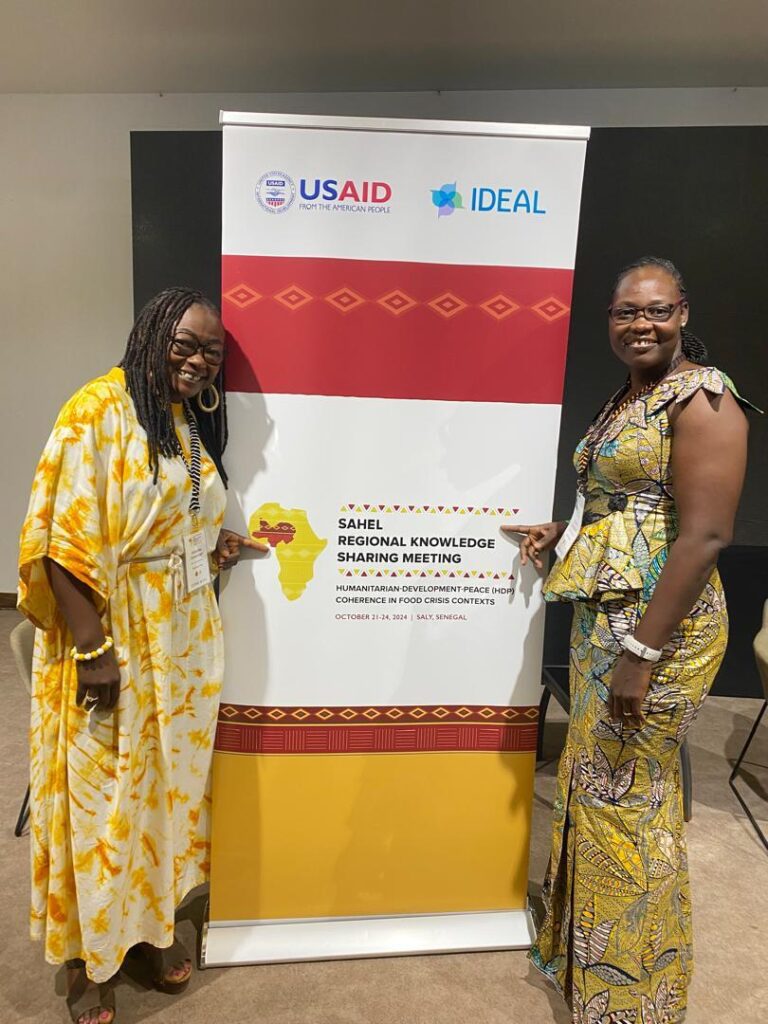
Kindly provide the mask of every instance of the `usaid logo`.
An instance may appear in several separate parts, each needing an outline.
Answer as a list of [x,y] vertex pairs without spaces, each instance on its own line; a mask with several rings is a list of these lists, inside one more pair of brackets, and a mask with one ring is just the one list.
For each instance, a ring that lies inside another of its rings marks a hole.
[[310,202],[370,204],[385,204],[392,198],[392,188],[389,183],[381,181],[357,181],[350,179],[342,181],[335,178],[322,179],[316,178],[312,180],[300,178],[299,189],[301,198]]
[[291,177],[280,171],[272,171],[262,175],[256,186],[255,196],[259,204],[266,212],[275,213],[285,212],[293,204],[296,194],[295,184]]

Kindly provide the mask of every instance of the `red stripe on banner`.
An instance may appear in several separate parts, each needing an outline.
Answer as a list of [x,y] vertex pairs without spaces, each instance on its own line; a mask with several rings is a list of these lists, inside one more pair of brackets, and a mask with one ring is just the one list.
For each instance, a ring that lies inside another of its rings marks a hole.
[[571,270],[286,257],[224,256],[222,263],[222,312],[230,338],[226,381],[231,391],[415,399],[561,404],[573,276]]
[[404,753],[432,751],[491,751],[528,752],[536,749],[537,729],[536,725],[518,726],[433,725],[417,726],[337,726],[333,727],[249,726],[218,723],[215,748],[219,752],[250,754],[329,754]]
[[443,706],[321,707],[298,707],[282,708],[224,704],[220,709],[215,746],[216,751],[247,754],[336,753],[403,753],[425,751],[493,751],[526,752],[536,749],[538,711],[536,707]]

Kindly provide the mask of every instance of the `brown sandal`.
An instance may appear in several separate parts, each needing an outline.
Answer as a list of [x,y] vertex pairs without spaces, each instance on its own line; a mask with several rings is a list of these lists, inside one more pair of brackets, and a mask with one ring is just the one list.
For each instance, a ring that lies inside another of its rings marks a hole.
[[[174,937],[172,945],[165,948],[159,948],[143,942],[140,947],[141,951],[148,961],[153,984],[158,991],[168,994],[179,994],[185,990],[189,983],[192,973],[192,963],[190,955],[182,943]],[[167,977],[170,970],[181,969],[179,965],[189,961],[189,967],[185,974],[177,981]]]
[[[98,1024],[114,1024],[116,1011],[113,981],[99,984],[92,982],[87,976],[84,960],[67,961],[67,969],[79,971],[67,991],[66,1001],[73,1024],[81,1024],[81,1018],[97,1016]],[[106,1013],[111,1015],[107,1018],[102,1017]]]

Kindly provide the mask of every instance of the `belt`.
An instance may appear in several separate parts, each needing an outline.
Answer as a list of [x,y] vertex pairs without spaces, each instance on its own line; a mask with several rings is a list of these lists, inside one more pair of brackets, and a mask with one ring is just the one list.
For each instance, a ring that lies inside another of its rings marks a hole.
[[178,550],[173,552],[154,556],[142,557],[121,560],[117,565],[149,565],[155,563],[165,563],[164,567],[171,575],[174,604],[176,608],[180,608],[185,593],[184,578],[184,567],[183,558]]
[[584,525],[590,525],[617,512],[624,513],[628,508],[644,517],[654,513],[669,516],[676,516],[676,507],[674,501],[669,495],[652,491],[627,492],[619,490],[611,493],[588,494],[587,505],[584,516]]

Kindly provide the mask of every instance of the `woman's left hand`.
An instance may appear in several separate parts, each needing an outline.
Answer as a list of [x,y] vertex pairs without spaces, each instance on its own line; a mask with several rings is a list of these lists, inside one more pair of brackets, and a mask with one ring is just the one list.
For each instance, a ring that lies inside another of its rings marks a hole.
[[240,547],[248,547],[260,552],[269,552],[269,544],[264,542],[240,535],[227,529],[221,529],[219,535],[214,555],[219,570],[228,569],[237,564],[241,554]]
[[607,704],[609,716],[613,721],[621,721],[639,728],[646,722],[642,710],[642,704],[649,688],[653,664],[625,651],[616,663],[611,680]]

